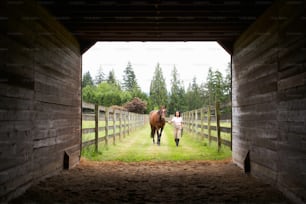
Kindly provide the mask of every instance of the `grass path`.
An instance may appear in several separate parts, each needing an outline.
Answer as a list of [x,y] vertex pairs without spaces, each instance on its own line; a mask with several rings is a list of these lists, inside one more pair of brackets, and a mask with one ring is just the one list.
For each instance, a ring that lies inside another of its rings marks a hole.
[[217,152],[217,147],[215,143],[208,145],[206,140],[201,140],[190,134],[185,131],[178,148],[176,147],[173,136],[173,129],[171,125],[166,124],[161,140],[161,145],[159,146],[153,143],[150,137],[150,129],[149,125],[135,131],[121,140],[120,143],[117,139],[117,145],[109,144],[107,148],[103,143],[100,144],[99,153],[94,153],[93,147],[87,147],[82,151],[82,155],[88,159],[102,161],[124,161],[128,162],[143,161],[175,161],[198,160],[216,160],[228,158],[231,156],[231,150],[227,147],[223,146],[220,153]]

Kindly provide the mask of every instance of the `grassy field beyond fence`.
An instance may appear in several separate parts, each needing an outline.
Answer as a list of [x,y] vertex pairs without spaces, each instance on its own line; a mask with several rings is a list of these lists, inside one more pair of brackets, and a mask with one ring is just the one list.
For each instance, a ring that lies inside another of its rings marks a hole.
[[122,139],[115,145],[111,145],[105,146],[103,143],[99,146],[98,153],[96,153],[93,145],[92,146],[84,147],[82,151],[82,156],[90,160],[107,161],[123,161],[127,162],[144,161],[175,161],[198,160],[219,160],[231,157],[231,152],[229,147],[223,145],[219,153],[216,142],[212,142],[210,146],[205,138],[204,140],[185,132],[180,142],[179,147],[176,147],[173,137],[173,126],[166,124],[161,140],[161,146],[152,143],[152,139],[150,137],[150,129],[149,125],[145,125],[144,127],[132,132],[131,134]]

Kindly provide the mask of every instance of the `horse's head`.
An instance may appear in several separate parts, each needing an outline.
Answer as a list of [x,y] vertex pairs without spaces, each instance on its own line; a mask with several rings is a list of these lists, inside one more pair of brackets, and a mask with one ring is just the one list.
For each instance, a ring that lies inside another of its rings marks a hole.
[[166,116],[166,113],[167,111],[165,106],[161,106],[159,111],[158,111],[160,116],[160,120],[161,119],[165,120]]

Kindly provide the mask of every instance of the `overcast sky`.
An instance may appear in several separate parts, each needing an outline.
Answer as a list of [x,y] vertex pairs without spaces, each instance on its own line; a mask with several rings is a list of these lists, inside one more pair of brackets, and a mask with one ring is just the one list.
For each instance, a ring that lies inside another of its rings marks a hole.
[[95,77],[100,66],[107,77],[110,70],[114,69],[116,78],[122,82],[123,72],[129,62],[131,62],[138,83],[144,92],[149,93],[150,84],[157,62],[161,66],[168,90],[170,89],[171,71],[175,65],[179,74],[179,78],[184,81],[185,89],[195,76],[197,79],[197,83],[200,84],[206,80],[208,69],[210,66],[214,70],[218,70],[224,74],[230,60],[230,56],[217,42],[98,42],[82,55],[82,66],[83,74],[88,71],[90,71],[91,77]]

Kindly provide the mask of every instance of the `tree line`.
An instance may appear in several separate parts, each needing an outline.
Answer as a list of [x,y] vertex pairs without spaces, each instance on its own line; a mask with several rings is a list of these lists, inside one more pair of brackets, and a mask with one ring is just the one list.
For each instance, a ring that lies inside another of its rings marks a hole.
[[215,100],[221,103],[229,103],[231,98],[231,81],[230,64],[228,67],[225,76],[220,72],[212,70],[212,68],[209,68],[207,77],[205,82],[198,83],[195,76],[186,89],[183,82],[180,78],[177,68],[174,66],[171,72],[171,82],[170,89],[168,91],[162,69],[159,63],[156,65],[152,80],[151,79],[149,95],[142,91],[139,85],[131,63],[129,62],[124,70],[123,77],[123,81],[119,81],[116,77],[113,69],[106,76],[101,66],[94,80],[88,71],[82,76],[82,97],[84,101],[97,104],[108,107],[110,106],[114,106],[125,109],[132,112],[143,113],[147,113],[152,110],[157,109],[162,105],[166,105],[169,114],[173,114],[177,110],[182,111],[182,112],[200,108],[204,106],[215,104]]

